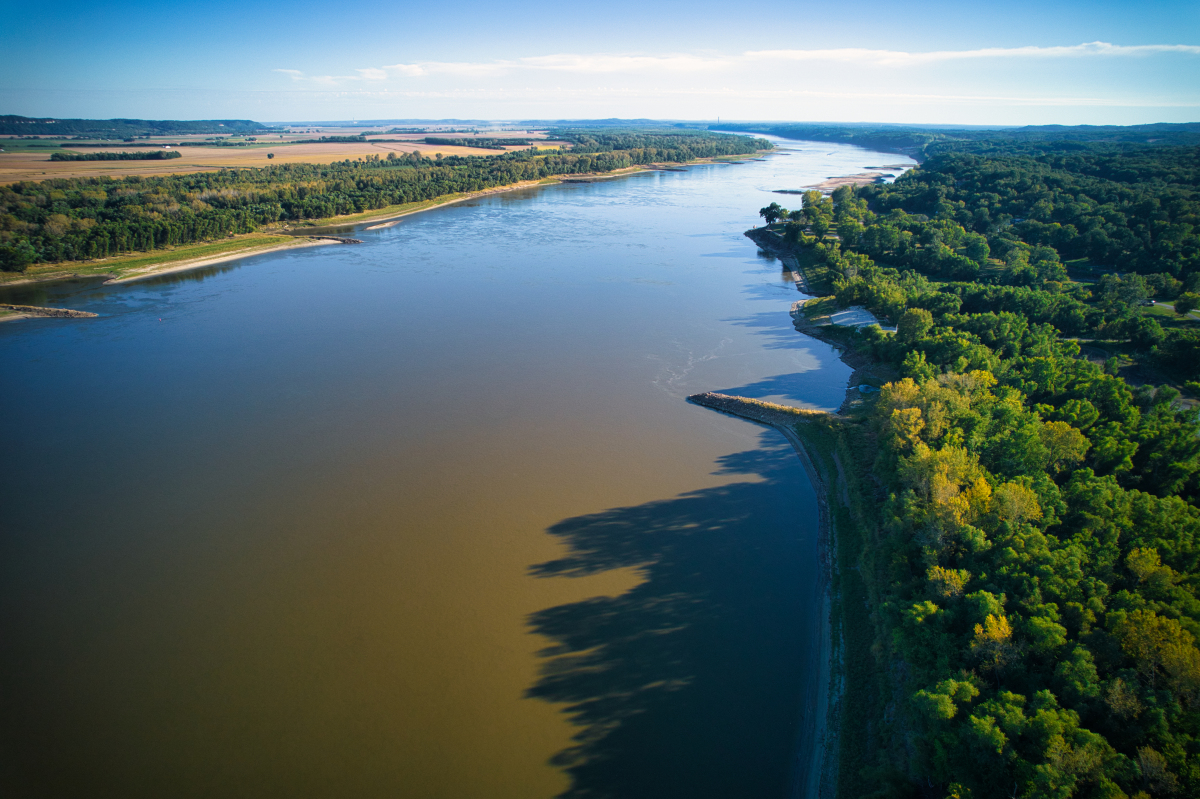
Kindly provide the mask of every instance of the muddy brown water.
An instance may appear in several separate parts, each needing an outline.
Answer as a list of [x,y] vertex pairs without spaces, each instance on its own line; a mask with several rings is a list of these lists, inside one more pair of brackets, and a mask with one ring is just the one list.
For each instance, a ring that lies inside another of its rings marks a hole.
[[794,332],[787,314],[797,290],[742,234],[778,190],[864,169],[883,154],[824,144],[788,143],[790,157],[511,192],[410,217],[393,227],[353,234],[365,243],[276,254],[122,286],[75,283],[1,291],[0,301],[57,305],[100,314],[89,320],[38,319],[0,324],[2,475],[0,482],[0,792],[13,797],[613,797],[783,797],[794,777],[794,748],[816,631],[816,501],[796,456],[776,432],[685,403],[686,395],[711,390],[830,410],[841,402],[849,372],[829,347]]

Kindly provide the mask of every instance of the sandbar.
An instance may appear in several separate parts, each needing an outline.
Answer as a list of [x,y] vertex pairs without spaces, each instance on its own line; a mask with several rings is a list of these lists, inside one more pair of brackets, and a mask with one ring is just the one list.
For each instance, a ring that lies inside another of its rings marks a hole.
[[298,237],[296,242],[286,242],[275,246],[260,248],[247,248],[216,256],[173,262],[159,266],[153,265],[132,271],[128,274],[106,280],[104,285],[132,282],[171,273],[190,270],[283,250],[315,246],[336,244],[339,242],[329,239],[307,239]]

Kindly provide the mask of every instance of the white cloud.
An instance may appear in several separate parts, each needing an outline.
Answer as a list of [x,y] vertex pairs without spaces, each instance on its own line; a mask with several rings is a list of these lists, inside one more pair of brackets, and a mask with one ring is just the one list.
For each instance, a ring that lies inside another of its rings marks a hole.
[[823,50],[783,50],[749,51],[743,56],[750,59],[800,61],[822,60],[892,66],[903,66],[955,60],[1001,58],[1067,58],[1097,56],[1144,56],[1170,53],[1200,56],[1200,46],[1184,45],[1151,45],[1123,46],[1102,42],[1093,42],[1073,46],[1000,48],[988,48],[954,51],[909,52],[850,48]]
[[389,72],[394,72],[399,75],[413,77],[425,74],[424,70],[420,64],[397,64],[396,65],[386,66],[382,68]]
[[652,55],[620,54],[582,54],[564,53],[480,62],[432,61],[355,69],[356,75],[340,76],[308,76],[298,70],[276,69],[296,80],[306,80],[326,85],[360,81],[379,81],[397,78],[424,78],[438,76],[477,78],[517,73],[560,73],[601,74],[658,72],[667,74],[712,73],[751,67],[760,69],[770,63],[825,62],[873,67],[910,67],[949,61],[999,59],[1058,59],[1126,57],[1142,57],[1171,54],[1200,57],[1200,46],[1159,44],[1125,46],[1102,42],[1090,42],[1071,46],[996,48],[918,52],[867,49],[863,48],[762,50],[733,54],[714,54],[704,55],[680,53]]
[[512,64],[517,68],[590,73],[606,73],[655,69],[678,72],[689,72],[719,68],[737,63],[741,57],[708,57],[684,54],[652,56],[598,54],[594,55],[556,54],[544,56],[522,58]]
[[[566,101],[586,102],[601,99],[661,101],[666,100],[685,100],[734,99],[751,101],[808,100],[826,100],[848,103],[870,102],[925,106],[969,105],[1013,107],[1160,108],[1200,109],[1200,96],[1189,98],[1126,95],[1106,97],[1086,96],[998,94],[964,94],[876,91],[831,91],[797,88],[723,88],[711,87],[689,88],[632,87],[569,88],[531,89],[456,88],[437,90],[326,90],[298,93],[312,96],[383,100],[439,99],[461,101],[488,100],[510,102],[537,101],[551,103]],[[769,103],[765,108],[779,108]]]

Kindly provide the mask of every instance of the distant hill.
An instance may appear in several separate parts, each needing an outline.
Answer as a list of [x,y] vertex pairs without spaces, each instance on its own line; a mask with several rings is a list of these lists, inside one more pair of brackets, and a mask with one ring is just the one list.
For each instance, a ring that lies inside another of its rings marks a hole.
[[35,118],[12,115],[0,115],[0,135],[36,135],[87,136],[99,138],[120,138],[153,135],[218,134],[241,134],[271,131],[276,129],[251,120],[193,120],[189,121],[167,120],[114,119],[106,120]]
[[941,126],[919,126],[872,124],[780,123],[725,123],[709,126],[710,130],[762,133],[800,140],[841,142],[887,151],[898,152],[921,158],[952,150],[986,152],[999,148],[1009,150],[1020,148],[1036,149],[1052,142],[1070,142],[1081,146],[1192,145],[1200,144],[1200,123],[1163,123],[1127,126],[1064,126],[1058,125],[992,128],[956,128]]

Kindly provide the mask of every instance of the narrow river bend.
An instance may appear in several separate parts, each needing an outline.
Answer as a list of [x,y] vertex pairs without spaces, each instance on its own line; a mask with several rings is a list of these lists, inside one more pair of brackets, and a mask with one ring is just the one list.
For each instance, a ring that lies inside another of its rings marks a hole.
[[409,217],[391,228],[355,233],[365,244],[310,248],[117,287],[78,284],[7,293],[13,302],[47,302],[100,314],[92,320],[31,320],[0,324],[0,508],[0,794],[13,797],[384,797],[458,799],[783,797],[787,792],[816,624],[816,511],[814,494],[792,449],[777,433],[685,403],[686,395],[708,389],[831,410],[841,402],[850,371],[827,346],[794,332],[787,313],[798,292],[743,234],[761,206],[800,198],[769,193],[899,159],[846,146],[792,142],[763,160],[516,191]]

